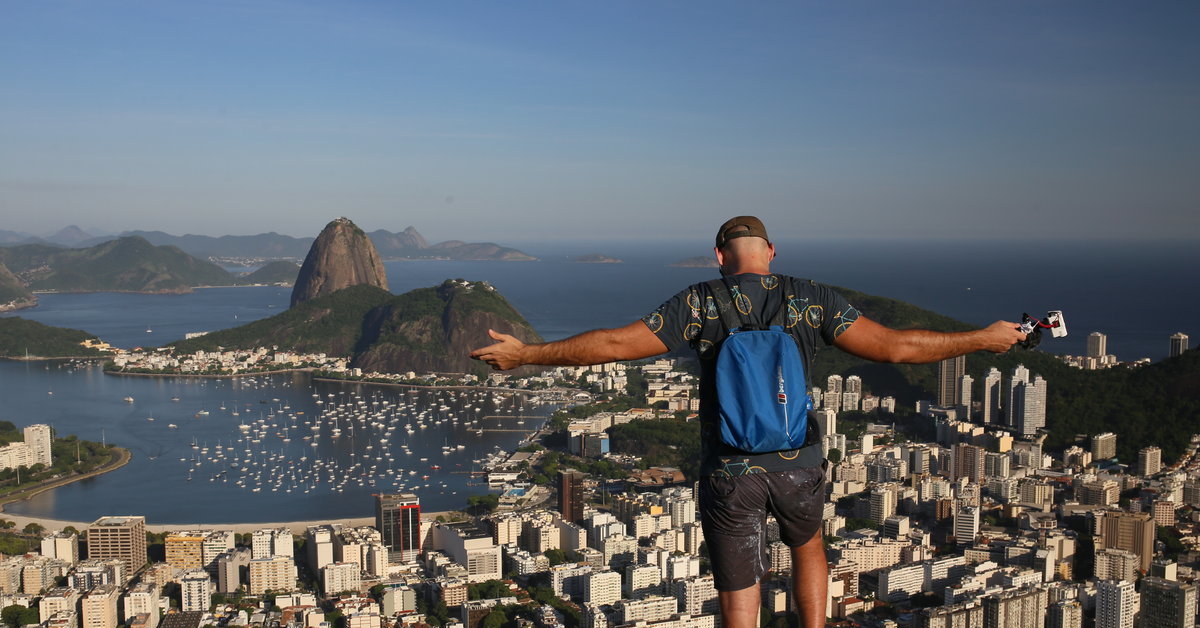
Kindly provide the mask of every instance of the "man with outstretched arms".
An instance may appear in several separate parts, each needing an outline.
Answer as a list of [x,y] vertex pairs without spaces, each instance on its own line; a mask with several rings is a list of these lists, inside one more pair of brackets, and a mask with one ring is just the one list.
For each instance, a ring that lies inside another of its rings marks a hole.
[[1025,338],[1015,322],[998,321],[980,330],[950,333],[890,329],[863,316],[838,293],[812,281],[772,274],[769,267],[776,252],[760,219],[744,215],[725,222],[718,231],[714,250],[726,288],[715,291],[708,282],[690,285],[642,319],[620,328],[592,330],[563,340],[529,345],[510,335],[488,331],[497,342],[469,354],[501,371],[525,365],[587,365],[655,356],[688,344],[701,358],[700,409],[702,452],[699,502],[703,528],[726,628],[757,628],[760,603],[759,581],[769,568],[765,539],[765,517],[772,513],[779,523],[781,539],[791,548],[796,597],[804,627],[824,625],[827,590],[827,565],[820,528],[825,497],[825,465],[819,436],[811,435],[799,449],[754,454],[740,451],[721,441],[716,423],[720,405],[715,386],[715,359],[722,339],[730,332],[721,313],[738,312],[735,319],[756,325],[780,324],[795,340],[806,373],[819,344],[829,344],[863,359],[894,363],[930,363],[981,350],[1001,353]]

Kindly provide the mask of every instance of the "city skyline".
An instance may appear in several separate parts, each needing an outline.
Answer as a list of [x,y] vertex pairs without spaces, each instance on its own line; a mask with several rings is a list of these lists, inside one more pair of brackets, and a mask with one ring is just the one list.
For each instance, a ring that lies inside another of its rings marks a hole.
[[432,241],[649,238],[707,240],[714,225],[733,214],[758,213],[778,238],[997,239],[1195,239],[1199,127],[1192,114],[1200,89],[1192,71],[1200,46],[1188,31],[1200,8],[1181,2],[1144,7],[1116,3],[877,6],[670,4],[401,6],[384,3],[105,3],[51,2],[6,6],[0,28],[0,108],[7,120],[0,160],[0,205],[8,230],[44,235],[71,224],[111,233],[140,229],[219,236],[278,232],[303,238],[341,214],[368,230],[416,227]]

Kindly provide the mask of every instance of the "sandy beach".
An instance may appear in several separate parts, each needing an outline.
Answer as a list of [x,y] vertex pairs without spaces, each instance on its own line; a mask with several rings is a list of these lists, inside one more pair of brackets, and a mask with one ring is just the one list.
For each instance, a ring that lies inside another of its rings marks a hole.
[[[353,517],[348,518],[285,522],[245,523],[194,523],[160,524],[147,521],[147,531],[155,533],[185,530],[231,530],[236,533],[249,533],[266,528],[287,528],[295,534],[303,534],[309,526],[339,524],[347,526],[374,526],[374,517]],[[49,519],[4,513],[0,518],[11,520],[16,523],[16,529],[21,529],[29,523],[36,523],[52,531],[61,530],[70,525],[81,532],[91,525],[91,521],[70,521]],[[423,512],[421,517],[423,522],[431,522],[441,515],[448,519],[456,512],[446,512]],[[109,516],[130,516],[136,513],[109,513]]]

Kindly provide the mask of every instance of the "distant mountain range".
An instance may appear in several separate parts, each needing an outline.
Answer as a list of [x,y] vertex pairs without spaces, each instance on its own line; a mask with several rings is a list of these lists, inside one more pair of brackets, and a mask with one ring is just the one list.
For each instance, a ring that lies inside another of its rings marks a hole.
[[68,248],[39,244],[24,245],[0,248],[0,262],[6,265],[29,290],[70,292],[113,291],[160,293],[189,293],[194,286],[209,285],[234,285],[237,281],[230,273],[210,262],[199,260],[175,247],[153,245],[141,237],[128,237],[108,241],[86,248]]
[[[94,236],[73,225],[45,239],[0,229],[0,312],[37,305],[36,291],[82,292],[115,291],[154,293],[184,293],[197,286],[218,286],[271,284],[293,285],[301,268],[291,260],[304,258],[316,239],[298,238],[271,233],[248,236],[175,236],[161,232],[128,232],[120,236]],[[431,245],[412,226],[398,233],[379,230],[366,234],[382,259],[431,259],[525,261],[537,259],[518,250],[491,243],[470,243],[454,240]],[[254,260],[265,265],[247,276],[232,274],[211,261]]]
[[[298,238],[273,232],[243,236],[227,235],[218,237],[197,235],[176,236],[159,231],[127,231],[117,235],[91,235],[76,226],[69,226],[50,236],[42,238],[18,232],[0,230],[0,246],[39,244],[75,248],[85,248],[123,237],[140,237],[157,246],[173,246],[193,256],[205,259],[303,259],[315,238]],[[528,261],[537,259],[518,250],[489,242],[471,243],[455,240],[431,244],[411,225],[399,233],[382,230],[370,231],[369,236],[384,259],[430,259]]]
[[[35,305],[37,300],[32,291],[80,292],[106,291],[152,293],[186,293],[198,286],[223,286],[269,284],[292,284],[300,268],[294,262],[282,261],[271,262],[249,275],[235,275],[210,262],[198,259],[173,246],[155,246],[141,237],[124,237],[86,248],[66,248],[42,244],[34,244],[0,247],[0,311]],[[16,303],[11,307],[3,307],[10,302]]]
[[302,302],[277,315],[241,326],[172,344],[177,351],[188,352],[223,348],[285,347],[291,350],[352,357],[351,365],[368,371],[391,372],[486,372],[486,366],[467,357],[470,350],[491,342],[486,330],[492,329],[534,341],[541,339],[524,318],[489,283],[448,280],[436,287],[418,289],[398,296],[374,286],[360,284]]

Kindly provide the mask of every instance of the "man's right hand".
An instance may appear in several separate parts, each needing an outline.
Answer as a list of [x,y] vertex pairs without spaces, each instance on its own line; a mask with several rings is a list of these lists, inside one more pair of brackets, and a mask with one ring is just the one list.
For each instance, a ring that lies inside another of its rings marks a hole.
[[489,329],[488,335],[499,342],[473,351],[468,355],[472,358],[483,361],[496,370],[509,370],[524,365],[520,355],[526,344],[511,335],[502,333]]

